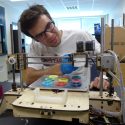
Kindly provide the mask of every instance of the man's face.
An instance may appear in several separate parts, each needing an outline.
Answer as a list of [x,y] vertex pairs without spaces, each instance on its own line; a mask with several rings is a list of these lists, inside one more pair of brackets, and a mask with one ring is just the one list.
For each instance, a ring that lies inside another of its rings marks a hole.
[[38,20],[34,27],[29,30],[30,35],[37,41],[47,46],[48,47],[55,47],[59,45],[61,41],[61,31],[58,30],[54,23],[55,22],[53,22],[45,15],[41,15]]

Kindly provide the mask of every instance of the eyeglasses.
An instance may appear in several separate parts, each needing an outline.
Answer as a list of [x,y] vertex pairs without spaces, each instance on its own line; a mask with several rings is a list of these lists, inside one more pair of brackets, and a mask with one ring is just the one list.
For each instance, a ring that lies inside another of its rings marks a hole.
[[34,39],[38,40],[42,39],[46,36],[46,32],[52,32],[55,26],[55,25],[54,21],[50,21],[52,22],[48,22],[46,26],[45,30],[35,36]]

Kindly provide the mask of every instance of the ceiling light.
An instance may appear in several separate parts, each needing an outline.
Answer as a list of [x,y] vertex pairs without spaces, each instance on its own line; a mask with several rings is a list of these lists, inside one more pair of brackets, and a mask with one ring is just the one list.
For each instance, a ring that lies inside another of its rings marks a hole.
[[28,1],[26,0],[9,0],[13,2],[22,1]]
[[76,6],[67,6],[67,8],[66,6],[67,10],[74,10],[79,8]]

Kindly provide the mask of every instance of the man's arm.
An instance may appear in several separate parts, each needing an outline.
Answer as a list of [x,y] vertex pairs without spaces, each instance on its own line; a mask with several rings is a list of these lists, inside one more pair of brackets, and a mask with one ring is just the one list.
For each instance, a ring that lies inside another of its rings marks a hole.
[[[100,79],[101,78],[97,77],[94,79],[95,80],[91,82],[90,85],[90,90],[93,90],[95,88],[96,89],[100,89]],[[110,83],[107,81],[109,80],[103,79],[103,90],[108,90]]]
[[56,65],[50,67],[46,69],[37,70],[33,68],[29,67],[27,68],[26,73],[26,84],[29,85],[41,77],[45,75],[61,75],[62,74],[60,68],[60,64],[56,64]]

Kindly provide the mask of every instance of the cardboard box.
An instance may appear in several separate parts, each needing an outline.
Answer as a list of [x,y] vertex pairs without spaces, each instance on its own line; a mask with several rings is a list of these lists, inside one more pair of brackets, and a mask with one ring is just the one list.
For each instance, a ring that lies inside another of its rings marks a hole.
[[[123,58],[125,55],[125,28],[123,27],[115,27],[114,30],[114,41],[113,46],[114,44],[113,49],[114,47],[113,51],[118,55],[119,59]],[[111,27],[106,27],[106,28],[105,32],[106,30],[105,35],[105,50],[110,49],[111,49]]]
[[[124,87],[125,85],[125,63],[121,63],[120,66],[122,74],[123,81]],[[113,82],[114,86],[119,86],[119,83],[118,82],[114,77]],[[118,70],[115,71],[116,74],[115,74],[119,80],[119,78],[120,78]],[[117,68],[116,66],[115,68]],[[116,71],[117,71],[117,72],[116,73]]]
[[125,84],[125,63],[121,63],[121,68],[123,80],[124,86]]
[[[114,41],[113,46],[114,44],[113,49],[113,50],[118,56],[119,60],[121,60],[125,55],[125,28],[123,27],[114,27]],[[106,30],[105,35],[105,50],[110,49],[111,51],[111,27],[106,27],[105,32]],[[123,78],[124,86],[125,84],[125,63],[122,63],[120,64]],[[114,84],[117,85],[116,79],[115,81],[114,79]],[[118,77],[119,78],[118,74],[116,73]]]

